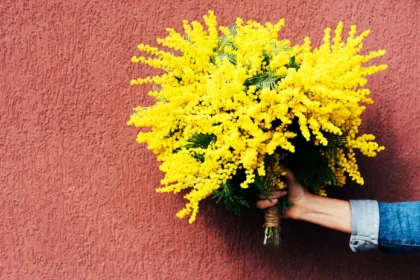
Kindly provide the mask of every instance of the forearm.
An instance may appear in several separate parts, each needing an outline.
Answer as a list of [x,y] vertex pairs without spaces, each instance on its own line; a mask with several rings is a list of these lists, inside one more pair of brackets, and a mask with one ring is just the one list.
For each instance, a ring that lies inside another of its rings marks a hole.
[[322,197],[315,195],[311,194],[307,194],[304,206],[298,206],[302,207],[301,212],[299,219],[305,221],[320,225],[329,228],[347,233],[352,233],[351,210],[349,202],[347,201],[337,199]]

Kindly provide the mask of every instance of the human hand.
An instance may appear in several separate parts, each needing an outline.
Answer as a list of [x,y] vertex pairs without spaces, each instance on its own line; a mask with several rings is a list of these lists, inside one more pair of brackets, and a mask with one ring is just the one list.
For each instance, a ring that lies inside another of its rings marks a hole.
[[314,195],[306,191],[300,183],[296,183],[292,172],[286,167],[282,166],[282,169],[286,171],[285,182],[287,186],[287,192],[282,190],[272,191],[270,196],[271,202],[262,195],[260,195],[261,200],[257,201],[257,207],[260,209],[264,209],[275,205],[280,197],[288,196],[288,200],[294,205],[287,209],[284,217],[289,218],[306,221],[336,230],[348,233],[352,233],[351,220],[351,209],[348,201]]
[[309,194],[300,183],[295,182],[294,174],[291,171],[291,170],[284,166],[281,166],[282,170],[286,171],[286,174],[284,178],[287,191],[281,190],[271,191],[270,197],[271,201],[267,199],[264,195],[260,195],[261,200],[257,201],[257,208],[262,209],[268,208],[277,204],[278,203],[278,199],[287,195],[289,201],[293,203],[293,204],[285,213],[284,217],[287,218],[297,219],[301,219],[303,215],[303,210],[308,198]]

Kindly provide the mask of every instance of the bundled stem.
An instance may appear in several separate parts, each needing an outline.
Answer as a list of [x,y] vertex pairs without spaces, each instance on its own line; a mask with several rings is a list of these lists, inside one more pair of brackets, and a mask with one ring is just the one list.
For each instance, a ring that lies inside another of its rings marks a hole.
[[265,209],[264,213],[265,219],[265,232],[264,245],[272,245],[278,247],[280,244],[280,210],[278,204],[277,204],[273,206],[266,209]]

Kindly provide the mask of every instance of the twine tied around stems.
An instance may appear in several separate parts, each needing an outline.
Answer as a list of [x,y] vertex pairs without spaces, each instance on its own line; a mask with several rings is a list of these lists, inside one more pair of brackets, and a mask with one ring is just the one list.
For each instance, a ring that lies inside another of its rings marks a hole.
[[273,205],[275,206],[270,207],[264,211],[265,221],[265,227],[279,227],[279,209],[278,205]]
[[264,245],[272,245],[276,247],[280,246],[280,213],[278,205],[274,205],[274,206],[268,208],[264,210],[265,222],[265,232]]

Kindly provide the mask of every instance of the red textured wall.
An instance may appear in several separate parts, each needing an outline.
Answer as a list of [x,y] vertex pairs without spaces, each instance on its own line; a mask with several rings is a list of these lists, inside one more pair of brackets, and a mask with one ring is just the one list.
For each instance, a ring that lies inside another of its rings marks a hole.
[[263,21],[275,21],[282,16],[287,20],[283,35],[300,44],[305,35],[320,39],[325,26],[335,26],[340,19],[348,26],[354,22],[362,29],[371,28],[373,32],[364,45],[371,49],[386,48],[388,53],[381,61],[389,63],[389,69],[372,77],[369,83],[376,103],[367,110],[364,128],[378,135],[378,140],[388,148],[375,159],[361,159],[361,168],[366,179],[366,186],[362,188],[351,184],[330,194],[342,198],[373,198],[384,201],[420,200],[419,156],[420,18],[420,2],[416,0],[373,0],[225,1],[219,0],[105,1],[1,0],[0,5],[0,172],[0,279],[266,279],[420,279],[419,255],[391,257],[375,252],[352,254],[347,245],[350,236],[312,225],[290,221],[285,224],[285,242],[279,251],[262,247],[262,220],[256,217],[236,217],[211,203],[204,203],[197,222],[192,226],[174,215],[184,204],[182,198],[169,194],[154,193],[161,177],[154,155],[135,142],[136,128],[125,126],[133,106],[150,101],[144,97],[147,89],[129,86],[130,78],[148,74],[149,69],[132,64],[130,60],[140,42],[150,43],[157,36],[163,36],[165,27],[173,26],[180,29],[182,19],[192,20],[201,17],[209,9],[214,9],[221,24],[229,25],[236,16]]

